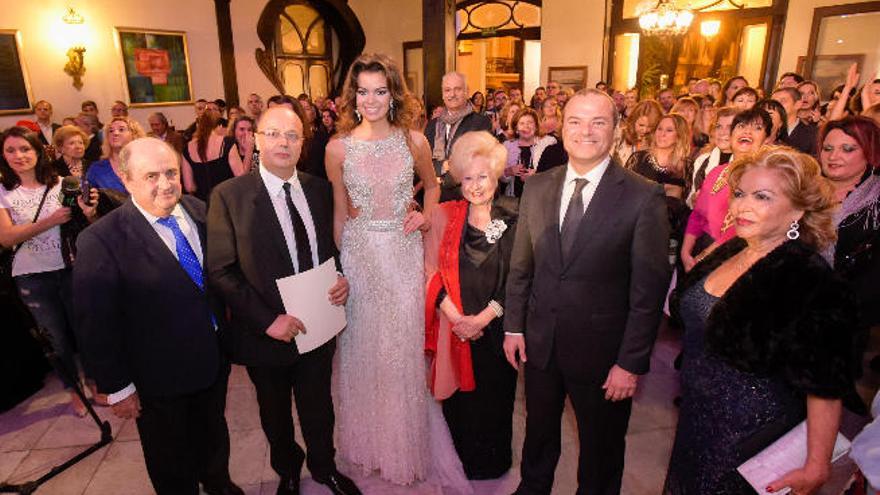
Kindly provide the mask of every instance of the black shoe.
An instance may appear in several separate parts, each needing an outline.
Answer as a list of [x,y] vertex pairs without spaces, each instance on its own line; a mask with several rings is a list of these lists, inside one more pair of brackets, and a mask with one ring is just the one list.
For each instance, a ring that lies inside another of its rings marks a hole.
[[282,477],[277,488],[276,495],[299,495],[300,491],[299,487],[300,483],[300,478],[298,475],[291,477]]
[[245,495],[244,491],[230,480],[223,484],[219,485],[203,484],[203,489],[207,495]]
[[333,471],[329,476],[319,478],[317,477],[313,477],[314,480],[319,483],[328,487],[334,495],[361,495],[361,492],[352,480],[344,475],[337,471]]

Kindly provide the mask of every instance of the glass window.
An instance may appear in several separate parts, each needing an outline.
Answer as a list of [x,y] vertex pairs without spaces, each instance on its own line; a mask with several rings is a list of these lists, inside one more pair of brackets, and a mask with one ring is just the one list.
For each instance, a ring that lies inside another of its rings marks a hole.
[[277,67],[286,92],[293,95],[306,93],[313,97],[329,95],[330,69],[333,65],[332,34],[316,9],[306,0],[288,0],[290,4],[284,8],[278,18],[276,52]]
[[504,29],[520,29],[524,27],[540,27],[541,21],[541,12],[539,6],[521,1],[513,0],[486,0],[466,7],[460,8],[457,12],[457,26],[460,33],[469,33],[492,32]]
[[[745,8],[756,8],[771,7],[773,4],[773,0],[674,0],[674,3],[677,8],[688,8],[694,11],[706,12],[738,9],[741,4]],[[623,13],[623,18],[635,18],[645,11],[657,6],[657,0],[624,0]]]
[[816,81],[819,85],[822,101],[829,100],[835,86],[844,82],[850,65],[856,62],[863,81],[874,78],[880,69],[880,43],[878,45],[877,28],[880,24],[880,11],[874,11],[821,17],[813,60],[809,78]]

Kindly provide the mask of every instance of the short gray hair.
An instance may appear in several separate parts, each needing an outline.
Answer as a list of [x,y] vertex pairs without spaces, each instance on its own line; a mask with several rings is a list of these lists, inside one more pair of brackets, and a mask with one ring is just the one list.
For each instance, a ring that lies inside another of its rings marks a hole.
[[166,149],[170,154],[176,158],[178,162],[178,166],[180,166],[180,156],[174,148],[166,142],[160,139],[153,137],[141,137],[130,142],[123,147],[119,154],[119,165],[120,171],[126,178],[131,179],[130,166],[131,160],[136,153],[136,149],[149,144],[150,145]]
[[457,71],[450,71],[443,75],[441,79],[441,86],[443,81],[450,77],[458,77],[464,84],[466,91],[468,86],[467,84],[467,80],[466,76],[462,73]]

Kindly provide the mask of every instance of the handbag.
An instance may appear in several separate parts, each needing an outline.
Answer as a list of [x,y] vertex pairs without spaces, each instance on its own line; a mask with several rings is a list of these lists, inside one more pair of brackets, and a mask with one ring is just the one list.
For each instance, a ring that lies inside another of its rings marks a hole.
[[[22,246],[23,242],[11,249],[4,249],[0,257],[0,278],[5,282],[12,279],[12,267],[15,255]],[[37,209],[36,213],[31,223],[36,223],[46,200],[50,187],[47,185]]]

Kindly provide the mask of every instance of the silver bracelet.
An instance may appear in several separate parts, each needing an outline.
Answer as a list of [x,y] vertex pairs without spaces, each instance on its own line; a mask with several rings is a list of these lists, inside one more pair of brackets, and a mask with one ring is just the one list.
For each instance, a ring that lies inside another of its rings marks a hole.
[[490,300],[487,306],[491,309],[493,310],[496,315],[496,317],[502,317],[504,313],[503,308],[498,302],[494,300]]

